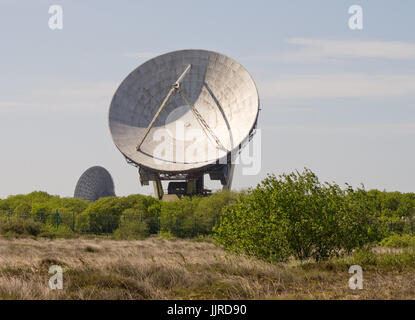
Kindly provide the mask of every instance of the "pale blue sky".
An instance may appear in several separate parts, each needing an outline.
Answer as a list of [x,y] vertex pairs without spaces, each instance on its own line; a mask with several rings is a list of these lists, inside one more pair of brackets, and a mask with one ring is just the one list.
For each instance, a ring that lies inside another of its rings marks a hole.
[[[350,183],[355,186],[362,182],[369,188],[415,192],[415,40],[415,1],[348,0],[302,1],[94,1],[90,0],[52,1],[34,1],[0,0],[0,197],[39,190],[63,196],[72,196],[77,179],[89,166],[102,165],[113,175],[117,195],[152,192],[151,187],[140,187],[136,169],[126,164],[122,156],[113,144],[108,128],[107,113],[112,96],[118,85],[130,71],[153,56],[177,49],[198,48],[217,51],[236,59],[251,73],[259,89],[262,109],[259,120],[262,136],[262,171],[256,176],[242,176],[240,168],[236,170],[234,185],[236,189],[255,185],[268,173],[280,173],[307,167],[314,171],[324,180]],[[355,4],[362,5],[364,14],[364,30],[353,31],[348,28],[348,8]],[[53,31],[48,28],[49,6],[55,4],[63,6],[64,30]]]

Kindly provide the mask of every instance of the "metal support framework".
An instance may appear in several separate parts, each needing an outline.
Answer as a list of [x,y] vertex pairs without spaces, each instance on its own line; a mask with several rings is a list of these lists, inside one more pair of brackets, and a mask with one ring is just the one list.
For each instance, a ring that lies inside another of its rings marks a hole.
[[190,101],[190,100],[187,96],[184,91],[179,89],[179,92],[182,96],[185,101],[190,107],[192,112],[195,116],[204,131],[208,137],[209,139],[209,134],[208,136],[207,132],[213,137],[216,143],[219,147],[221,149],[224,151],[228,152],[228,151],[223,145],[210,127],[207,123],[203,118],[199,112],[195,107]]
[[212,137],[215,141],[218,147],[224,151],[228,152],[230,150],[227,150],[202,116],[192,103],[184,91],[180,87],[180,83],[191,67],[190,63],[176,81],[171,86],[170,90],[157,111],[147,128],[143,136],[137,145],[136,150],[139,151],[141,146],[148,135],[152,127],[160,114],[167,104],[170,98],[175,92],[179,92],[185,101],[189,106],[192,112],[204,131],[208,138]]
[[218,180],[221,182],[223,190],[230,190],[233,178],[234,169],[235,165],[231,163],[226,164],[218,164],[214,165],[209,169],[203,172],[197,171],[198,172],[175,173],[156,172],[152,170],[138,166],[141,185],[149,185],[149,181],[153,181],[154,193],[157,198],[162,199],[164,194],[162,186],[162,181],[169,181],[173,183],[175,181],[184,181],[187,183],[186,190],[186,195],[206,195],[209,190],[204,189],[204,175],[209,174],[211,180]]
[[163,192],[162,184],[160,179],[157,179],[153,181],[153,184],[155,195],[158,199],[162,199],[162,198],[164,194],[164,190]]
[[227,174],[225,178],[225,182],[226,182],[223,186],[223,190],[230,190],[231,188],[233,177],[235,165],[233,164],[228,164]]
[[179,90],[181,81],[190,69],[191,68],[191,64],[189,64],[185,69],[183,72],[176,81],[172,84],[170,89],[167,95],[164,99],[158,110],[151,121],[146,130],[142,138],[139,142],[136,149],[139,151],[141,146],[148,134],[155,122],[161,112],[167,104],[171,96],[174,92]]

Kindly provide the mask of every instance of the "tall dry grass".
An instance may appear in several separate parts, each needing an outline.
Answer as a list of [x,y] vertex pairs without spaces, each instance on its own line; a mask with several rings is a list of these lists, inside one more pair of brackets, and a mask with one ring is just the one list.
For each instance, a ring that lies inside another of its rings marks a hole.
[[[306,299],[366,299],[413,298],[415,285],[415,274],[411,270],[395,272],[391,270],[384,273],[373,270],[364,273],[364,290],[353,291],[348,288],[348,278],[347,265],[336,266],[300,263],[295,261],[285,264],[271,264],[256,259],[229,254],[211,243],[186,240],[171,240],[156,238],[150,238],[142,241],[120,241],[100,239],[44,240],[22,239],[0,239],[0,298],[7,299],[287,299],[301,298]],[[48,285],[49,276],[48,271],[51,265],[60,265],[63,269],[63,290],[51,290]]]

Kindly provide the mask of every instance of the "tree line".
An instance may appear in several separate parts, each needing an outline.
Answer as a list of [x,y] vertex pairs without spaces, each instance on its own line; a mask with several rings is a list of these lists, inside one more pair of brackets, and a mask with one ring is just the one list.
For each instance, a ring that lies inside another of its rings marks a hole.
[[72,237],[81,234],[106,234],[118,239],[138,239],[154,235],[182,237],[212,236],[216,242],[229,250],[274,261],[284,261],[293,256],[299,259],[311,259],[320,260],[350,252],[355,249],[374,244],[414,244],[415,194],[374,190],[365,190],[363,186],[355,189],[346,184],[342,187],[335,183],[320,182],[317,176],[309,169],[280,175],[270,175],[255,187],[241,192],[221,191],[206,197],[184,197],[176,201],[164,202],[152,197],[137,194],[123,197],[109,197],[90,202],[81,199],[65,198],[38,191],[25,195],[16,195],[0,200],[0,234],[8,236],[26,235],[49,237]]

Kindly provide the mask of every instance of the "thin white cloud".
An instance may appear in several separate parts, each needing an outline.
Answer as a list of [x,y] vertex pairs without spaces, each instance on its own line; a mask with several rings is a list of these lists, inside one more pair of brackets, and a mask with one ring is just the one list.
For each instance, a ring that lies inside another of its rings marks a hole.
[[286,76],[281,76],[272,81],[259,83],[259,89],[261,97],[293,100],[304,99],[333,98],[356,97],[381,97],[403,95],[415,94],[415,75],[382,75],[350,74],[347,73],[343,74],[319,74]]
[[260,129],[277,136],[278,135],[284,136],[291,135],[303,135],[330,136],[334,135],[339,136],[369,137],[398,136],[415,136],[415,123],[411,122],[405,122],[401,123],[365,123],[333,124],[297,124],[271,125],[260,126]]
[[122,56],[124,57],[138,59],[147,59],[152,58],[158,55],[157,53],[151,52],[127,52],[129,53],[124,53]]
[[22,103],[24,102],[14,101],[0,101],[0,111],[11,110],[9,109],[22,107],[27,104]]
[[91,111],[102,110],[109,107],[113,95],[117,87],[118,83],[106,82],[91,83],[87,82],[59,82],[51,80],[43,82],[33,88],[20,89],[12,93],[8,92],[0,92],[0,95],[6,100],[0,101],[0,111],[7,111],[23,109],[37,110],[64,111]]
[[330,61],[347,58],[373,58],[396,59],[415,59],[415,43],[394,41],[354,40],[333,40],[308,38],[292,38],[285,41],[291,45],[295,45],[294,49],[287,52],[271,56],[256,57],[267,60],[273,60],[289,62],[307,62]]

